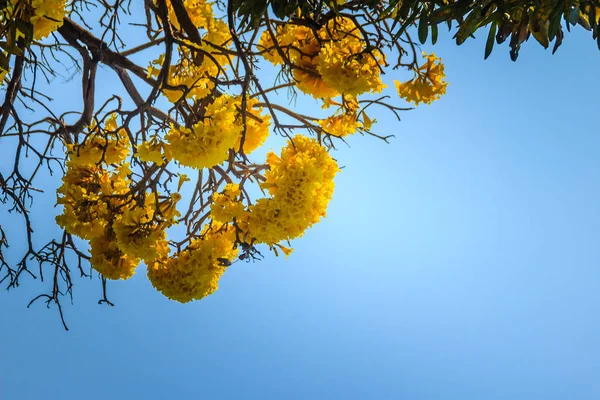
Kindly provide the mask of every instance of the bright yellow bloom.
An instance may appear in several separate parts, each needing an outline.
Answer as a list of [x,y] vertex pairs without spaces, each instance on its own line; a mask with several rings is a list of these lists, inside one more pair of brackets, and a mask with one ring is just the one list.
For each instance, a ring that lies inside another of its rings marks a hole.
[[120,279],[129,279],[134,273],[136,268],[140,262],[139,258],[132,257],[121,252],[117,245],[115,234],[111,229],[107,229],[104,235],[91,239],[90,243],[91,247],[90,251],[91,255],[90,263],[92,267],[106,278],[115,280]]
[[136,155],[140,161],[149,162],[153,162],[159,166],[163,164],[165,160],[170,161],[172,157],[168,149],[163,142],[159,139],[153,138],[152,140],[145,142],[140,143],[137,148],[137,152]]
[[316,98],[330,98],[342,94],[358,95],[366,92],[377,93],[385,87],[380,79],[380,66],[385,64],[385,58],[379,50],[368,50],[359,30],[349,18],[339,17],[331,20],[316,33],[309,27],[289,24],[277,27],[274,40],[269,31],[264,31],[258,45],[263,57],[276,65],[284,63],[291,64],[297,88]]
[[159,196],[158,201],[158,207],[156,204],[156,195],[153,193],[148,195],[146,203],[148,208],[155,210],[155,216],[160,222],[170,226],[176,223],[175,219],[181,216],[177,208],[177,204],[182,196],[178,193],[173,193],[168,196]]
[[330,98],[338,96],[339,92],[328,85],[317,72],[316,69],[310,69],[307,71],[295,69],[293,75],[296,85],[296,87],[303,92],[312,96],[317,99]]
[[230,223],[234,221],[234,219],[240,219],[245,214],[246,210],[240,199],[241,191],[238,184],[230,183],[226,185],[221,193],[214,193],[212,196],[211,215],[214,220],[220,223]]
[[114,210],[123,202],[122,198],[110,196],[121,195],[128,190],[128,183],[127,176],[129,172],[127,164],[120,168],[113,174],[97,166],[89,167],[74,165],[69,161],[62,185],[57,191],[58,197],[57,203],[64,206],[62,214],[56,217],[56,222],[70,233],[85,239],[91,239],[103,235]]
[[260,199],[250,207],[249,226],[250,235],[259,243],[265,243],[272,246],[281,241],[293,239],[302,235],[304,231],[325,216],[327,206],[332,196],[334,188],[333,180],[339,169],[336,162],[329,154],[326,149],[315,140],[301,135],[296,135],[283,150],[280,157],[271,152],[268,156],[268,162],[272,168],[266,173],[266,182],[262,185],[273,197]]
[[116,119],[116,114],[112,114],[106,121],[103,129],[100,129],[95,123],[91,128],[89,133],[82,143],[73,145],[68,143],[67,147],[71,165],[86,166],[93,166],[102,162],[106,164],[119,164],[123,162],[129,154],[129,147],[130,143],[126,132],[123,128],[119,129]]
[[[243,145],[244,154],[249,154],[262,145],[269,135],[269,128],[271,124],[271,116],[268,114],[262,114],[263,107],[256,108],[256,104],[259,103],[258,98],[247,98],[246,101],[246,119],[245,117],[246,128]],[[238,114],[237,123],[243,128],[243,120],[241,114]],[[241,135],[235,147],[236,151],[240,151],[240,146],[242,137]],[[240,98],[238,107],[241,109],[241,100]]]
[[324,43],[318,54],[317,70],[327,84],[338,92],[348,95],[357,95],[368,92],[379,93],[385,86],[382,82],[380,76],[381,66],[385,65],[385,57],[378,49],[368,50],[362,37],[362,33],[349,18],[334,18],[318,32]]
[[[208,78],[217,76],[219,72],[219,67],[209,58],[205,56],[201,64],[197,65],[190,52],[190,51],[180,48],[180,58],[179,62],[169,67],[169,74],[168,84],[175,89],[163,89],[164,95],[173,103],[178,102],[183,97],[194,99],[202,99],[211,93],[214,88],[214,83]],[[157,60],[153,61],[149,69],[149,76],[158,76],[164,61],[164,55],[161,55]]]
[[[319,44],[310,28],[305,26],[288,23],[283,25],[278,25],[274,33],[277,44],[276,47],[271,34],[268,30],[264,31],[259,41],[259,50],[264,51],[261,55],[267,60],[276,65],[283,63],[282,52],[285,58],[293,62],[297,61],[304,53],[306,55],[318,52],[319,48]],[[277,45],[281,51],[278,52]]]
[[164,250],[168,250],[166,243],[165,225],[157,223],[154,217],[156,208],[153,194],[146,197],[145,205],[141,205],[134,202],[124,209],[122,214],[117,216],[113,222],[112,227],[116,235],[117,243],[119,248],[123,253],[135,258],[139,258],[150,262],[165,255]]
[[423,53],[427,57],[427,61],[415,71],[417,75],[412,80],[402,83],[398,81],[394,81],[400,97],[417,105],[421,102],[429,104],[438,99],[445,93],[448,83],[444,81],[445,76],[444,69],[441,59],[436,57],[433,53],[429,55]]
[[31,0],[31,5],[34,9],[34,13],[29,21],[33,24],[33,35],[35,40],[39,40],[47,37],[61,26],[62,26],[65,15],[66,0]]
[[262,54],[264,58],[276,65],[285,62],[280,53],[283,54],[287,62],[296,67],[293,70],[293,75],[298,89],[316,98],[327,98],[339,95],[337,91],[324,82],[317,70],[318,60],[318,54],[321,47],[320,43],[315,36],[314,32],[308,27],[290,24],[278,27],[275,34],[275,38],[280,50],[276,47],[269,31],[263,32],[259,44],[259,48],[268,50]]
[[324,120],[320,120],[319,123],[326,133],[336,136],[340,137],[344,137],[353,134],[361,125],[357,120],[356,113],[349,112],[351,113],[344,113],[340,115],[335,115],[328,117]]
[[181,165],[200,169],[205,168],[211,168],[225,161],[228,156],[228,150],[235,147],[242,132],[242,126],[236,122],[238,113],[236,107],[237,100],[229,95],[221,95],[215,99],[213,103],[207,106],[203,119],[194,125],[191,129],[183,127],[179,129],[172,127],[165,137],[169,145],[171,154]]
[[[5,19],[15,19],[31,23],[33,27],[33,40],[40,40],[45,38],[62,26],[64,18],[66,14],[66,0],[9,0],[4,6],[2,10]],[[24,32],[17,27],[16,38],[24,37]]]
[[226,269],[237,256],[237,251],[229,235],[222,227],[219,231],[213,230],[206,232],[200,238],[193,240],[189,246],[174,256],[154,263],[148,267],[148,277],[155,288],[168,298],[184,303],[194,300],[199,300],[215,292],[218,288],[218,281]]
[[[219,47],[228,48],[231,38],[228,26],[222,21],[211,18],[201,18],[201,25],[206,31],[202,36],[202,41],[200,45],[184,39],[182,40],[187,46],[179,46],[179,60],[171,65],[168,72],[168,85],[178,88],[170,89],[164,87],[163,92],[172,103],[178,102],[183,97],[194,99],[201,99],[211,94],[215,86],[211,78],[215,78],[226,69],[229,59]],[[153,61],[149,68],[149,76],[158,76],[164,62],[164,54],[157,59]],[[203,3],[195,1],[187,1],[187,3]]]
[[342,98],[342,104],[332,101],[325,102],[323,108],[327,108],[333,105],[340,105],[339,110],[334,115],[330,116],[323,120],[318,121],[325,132],[332,135],[340,137],[344,137],[355,133],[362,125],[358,120],[357,110],[359,109],[359,104],[356,97],[349,95],[344,95]]
[[[199,29],[207,27],[209,21],[213,19],[212,5],[204,0],[184,0],[183,4],[193,24]],[[178,21],[172,5],[170,1],[167,1],[167,5],[169,14],[168,15],[170,23],[178,30],[180,29],[180,25]]]

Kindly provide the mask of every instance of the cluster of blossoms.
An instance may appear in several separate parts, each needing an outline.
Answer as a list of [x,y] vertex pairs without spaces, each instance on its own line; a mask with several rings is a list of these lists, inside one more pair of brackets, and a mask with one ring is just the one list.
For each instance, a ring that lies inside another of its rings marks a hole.
[[212,195],[211,214],[214,220],[221,224],[235,224],[239,241],[255,244],[265,244],[282,248],[287,254],[287,249],[278,242],[289,241],[302,236],[305,231],[326,215],[326,210],[334,190],[334,178],[339,170],[337,163],[317,140],[302,135],[298,135],[288,141],[280,156],[272,152],[267,155],[267,161],[270,168],[261,187],[269,193],[270,197],[260,198],[247,207],[243,206],[239,184],[227,184],[222,192]]
[[[353,20],[346,17],[335,17],[318,30],[307,26],[290,23],[278,26],[275,31],[268,29],[263,32],[258,47],[263,57],[274,65],[286,65],[291,71],[295,86],[303,92],[323,101],[325,108],[337,105],[338,109],[331,115],[318,121],[324,133],[339,137],[345,137],[360,130],[369,131],[373,122],[360,107],[359,96],[366,94],[380,93],[386,86],[381,79],[381,72],[387,64],[384,55],[377,49],[371,47],[360,29]],[[404,83],[395,81],[400,96],[408,101],[416,104],[420,102],[431,103],[445,93],[447,83],[443,82],[444,72],[440,59],[432,55],[427,57],[427,62],[415,71],[418,76]]]
[[[283,66],[294,87],[323,103],[323,109],[333,109],[330,115],[322,119],[307,117],[308,127],[319,134],[319,140],[301,135],[291,136],[280,154],[268,153],[266,163],[258,166],[246,164],[247,156],[266,142],[274,116],[272,105],[246,86],[241,95],[223,92],[224,82],[231,82],[226,71],[236,65],[234,45],[228,25],[214,16],[212,4],[205,0],[184,0],[183,4],[193,25],[199,30],[200,40],[186,40],[172,4],[167,0],[168,18],[177,47],[171,56],[162,55],[150,62],[147,75],[150,80],[163,80],[159,90],[173,105],[176,115],[153,134],[147,128],[141,138],[120,124],[117,112],[93,121],[83,136],[73,135],[73,142],[65,143],[67,154],[66,172],[59,189],[57,202],[63,211],[55,220],[67,232],[89,242],[91,266],[108,279],[129,279],[143,261],[152,285],[166,297],[181,302],[202,299],[217,290],[220,277],[236,259],[245,259],[260,244],[289,255],[292,249],[284,246],[324,218],[334,190],[334,178],[340,169],[322,142],[323,134],[343,138],[359,131],[369,131],[373,122],[362,107],[361,96],[380,93],[386,86],[382,80],[382,72],[387,63],[383,53],[370,43],[363,30],[353,19],[341,16],[332,18],[320,27],[288,23],[264,30],[257,46],[257,53],[273,64]],[[5,14],[32,23],[34,40],[45,38],[60,26],[65,15],[65,0],[18,0],[10,3]],[[433,54],[422,67],[418,68],[414,79],[398,86],[399,95],[414,103],[434,101],[445,91],[443,66]],[[166,172],[169,163],[198,170],[200,209],[187,212],[198,215],[196,227],[177,210],[183,179],[173,193],[166,187],[174,173]],[[188,223],[188,234],[182,242],[168,241],[167,229],[182,221]],[[251,199],[244,186],[247,181],[258,182],[264,197]],[[203,186],[201,175],[204,168],[209,170],[209,182]],[[215,171],[226,178],[215,179]],[[162,186],[168,194],[158,193]],[[0,71],[3,80],[7,71]]]
[[[181,195],[159,196],[152,191],[136,194],[133,190],[132,172],[126,160],[130,155],[131,142],[114,114],[91,125],[82,142],[67,145],[68,154],[67,169],[58,192],[58,204],[63,206],[62,214],[57,217],[57,223],[69,233],[89,241],[92,267],[108,279],[129,279],[142,261],[147,265],[148,276],[155,288],[169,298],[182,302],[203,298],[217,290],[219,277],[238,255],[238,246],[264,244],[288,254],[292,250],[278,243],[300,237],[304,231],[324,217],[334,186],[333,180],[338,170],[337,164],[318,140],[299,135],[290,140],[279,156],[272,152],[268,154],[267,161],[270,167],[261,186],[271,195],[244,206],[242,191],[238,183],[228,183],[220,193],[213,193],[209,220],[198,237],[192,238],[188,246],[170,255],[166,231],[180,215],[176,207]],[[249,112],[246,116],[246,140],[241,144],[243,126],[234,105],[242,105],[239,99],[224,95],[212,102],[216,110],[227,109],[222,119],[217,111],[208,111],[206,120],[216,122],[212,129],[227,127],[227,131],[214,133],[215,140],[234,132],[224,150],[246,148],[250,151],[261,145],[268,132],[267,117]],[[155,140],[144,142],[147,154],[163,146],[181,163],[185,163],[185,147],[193,144],[192,140],[178,149],[175,141],[167,136],[166,144]],[[245,107],[256,107],[256,100],[248,99]],[[189,152],[189,160],[203,160],[207,157],[195,157]],[[166,157],[161,157],[156,164],[167,162]]]
[[379,50],[368,48],[360,30],[351,19],[344,17],[332,18],[325,26],[316,31],[308,26],[289,24],[278,26],[276,32],[267,29],[260,38],[259,48],[264,49],[263,57],[274,64],[286,64],[291,66],[298,89],[316,98],[325,99],[333,98],[341,94],[356,95],[367,93],[378,93],[386,86],[381,82],[380,71],[385,62],[385,58]]
[[168,253],[165,229],[172,224],[177,215],[175,204],[180,198],[178,193],[164,199],[153,193],[146,193],[142,202],[131,194],[131,171],[126,159],[130,154],[131,145],[124,130],[118,128],[116,115],[110,115],[103,124],[93,124],[82,143],[67,145],[68,153],[67,170],[63,178],[63,184],[58,190],[58,204],[63,205],[63,213],[56,218],[58,224],[71,234],[90,241],[91,263],[92,267],[109,279],[126,279],[132,276],[137,265],[143,260],[148,262]]
[[61,26],[66,13],[66,0],[8,0],[5,9],[3,10],[4,14],[3,18],[9,20],[14,19],[26,22],[31,23],[33,27],[33,40],[39,40],[44,39]]
[[[243,253],[262,243],[287,255],[293,250],[282,244],[301,236],[305,231],[323,218],[334,190],[334,179],[339,170],[336,162],[319,140],[300,135],[290,138],[279,156],[271,151],[267,156],[266,169],[260,187],[268,196],[251,201],[240,182],[228,180],[219,192],[215,186],[209,198],[210,207],[200,231],[179,243],[171,242],[175,251],[170,250],[166,229],[178,222],[177,202],[182,198],[178,193],[162,196],[151,188],[138,189],[127,160],[133,148],[133,159],[163,168],[171,162],[198,170],[213,169],[236,155],[247,155],[262,145],[269,135],[271,117],[256,96],[223,94],[215,84],[231,61],[226,50],[231,47],[228,26],[214,17],[211,4],[201,0],[185,0],[184,4],[192,22],[202,33],[201,45],[183,39],[178,48],[178,58],[168,66],[166,84],[161,88],[165,97],[176,106],[182,102],[193,106],[196,115],[188,117],[184,125],[172,123],[164,135],[155,134],[140,142],[131,142],[125,130],[119,127],[116,115],[111,115],[101,122],[92,124],[83,142],[67,145],[69,158],[58,201],[64,208],[56,221],[68,232],[90,242],[91,266],[108,279],[128,279],[142,261],[146,264],[148,277],[155,288],[168,298],[182,302],[200,299],[214,292],[223,273]],[[359,29],[351,19],[339,16],[317,30],[300,25],[287,24],[278,27],[276,32],[265,30],[260,40],[263,57],[276,65],[290,65],[296,88],[323,102],[323,108],[335,108],[331,115],[315,122],[329,135],[344,138],[360,129],[369,130],[373,122],[361,108],[359,96],[382,92],[381,69],[387,62],[379,50],[370,48]],[[442,85],[443,68],[432,58],[417,72],[436,88]],[[159,77],[166,63],[164,54],[150,64],[148,77]],[[175,30],[180,28],[172,5],[168,2],[170,23]],[[426,101],[425,89],[412,82],[405,83],[419,92],[419,101]]]
[[177,128],[173,126],[165,137],[166,143],[162,146],[182,165],[198,169],[214,167],[227,159],[230,148],[239,151],[242,146],[244,153],[249,154],[264,143],[269,134],[270,116],[261,113],[262,107],[254,108],[258,103],[256,99],[251,98],[246,100],[246,110],[242,112],[242,99],[224,94],[217,97],[206,108],[201,120],[189,128],[183,127]]
[[421,102],[429,104],[436,100],[446,93],[447,82],[444,81],[445,75],[444,70],[444,66],[439,58],[433,54],[423,54],[427,59],[425,63],[415,70],[415,77],[410,81],[403,83],[398,81],[394,81],[399,94],[404,99],[417,105]]
[[310,227],[326,215],[326,210],[334,189],[334,178],[339,170],[336,162],[317,140],[298,135],[289,141],[279,157],[272,152],[268,154],[267,161],[271,168],[266,174],[266,180],[262,185],[273,197],[261,199],[251,206],[248,221],[250,236],[260,243],[265,243],[272,246],[281,241],[287,241],[299,237]]
[[238,256],[238,251],[235,245],[235,231],[233,227],[222,226],[218,227],[212,224],[207,227],[199,238],[195,239],[182,251],[163,261],[153,263],[148,269],[148,277],[155,288],[169,298],[183,303],[204,298],[218,289],[218,282],[225,270],[234,260]]
[[[198,100],[206,97],[211,94],[215,87],[214,79],[224,70],[229,58],[219,49],[227,49],[231,41],[230,33],[226,23],[214,17],[211,4],[203,0],[185,0],[184,5],[192,22],[202,33],[202,41],[199,45],[183,39],[184,45],[178,47],[179,58],[176,64],[169,67],[168,76],[168,88],[164,88],[163,93],[173,104],[186,98]],[[166,57],[162,55],[152,62],[148,72],[148,76],[158,76]],[[180,29],[179,24],[171,3],[167,1],[169,12],[169,21],[176,30]]]

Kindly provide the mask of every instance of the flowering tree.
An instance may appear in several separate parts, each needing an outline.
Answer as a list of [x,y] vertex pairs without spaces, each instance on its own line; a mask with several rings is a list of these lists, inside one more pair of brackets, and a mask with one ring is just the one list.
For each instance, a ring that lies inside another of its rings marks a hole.
[[[4,98],[0,118],[0,140],[3,158],[13,160],[0,170],[0,199],[8,211],[19,212],[26,228],[25,249],[14,264],[7,261],[8,233],[0,224],[0,282],[11,288],[18,286],[24,276],[43,277],[45,269],[52,272],[51,290],[33,299],[57,305],[62,319],[61,296],[72,296],[74,272],[87,277],[95,271],[102,276],[103,303],[111,304],[106,295],[106,280],[129,279],[142,262],[154,287],[169,298],[183,303],[209,296],[217,289],[219,278],[234,261],[260,258],[267,250],[287,255],[292,251],[290,242],[324,217],[339,168],[329,150],[357,133],[385,140],[390,137],[377,134],[367,113],[378,106],[396,116],[406,108],[393,99],[399,97],[412,104],[431,103],[445,93],[447,85],[441,60],[433,54],[420,54],[418,42],[436,41],[438,24],[455,25],[458,45],[482,27],[489,27],[486,58],[495,43],[510,38],[511,58],[516,59],[521,44],[531,35],[546,48],[553,40],[557,49],[563,38],[563,29],[578,24],[598,35],[599,1],[446,1],[356,1],[190,0],[0,0],[0,81]],[[45,171],[60,171],[62,183],[56,194],[61,213],[55,218],[63,233],[40,248],[35,246],[31,207],[35,207],[36,184]],[[40,82],[52,82],[61,72],[81,77],[81,109],[60,113]],[[279,90],[291,96],[307,96],[322,105],[328,116],[319,116],[281,104]],[[252,156],[270,134],[283,135],[288,142],[278,155],[270,151],[264,161]],[[115,94],[105,99],[96,94],[98,69],[101,64],[111,69]],[[395,96],[389,96],[381,75],[399,67],[412,71],[412,80],[395,82]],[[260,76],[257,71],[266,64],[277,71],[276,78]]]

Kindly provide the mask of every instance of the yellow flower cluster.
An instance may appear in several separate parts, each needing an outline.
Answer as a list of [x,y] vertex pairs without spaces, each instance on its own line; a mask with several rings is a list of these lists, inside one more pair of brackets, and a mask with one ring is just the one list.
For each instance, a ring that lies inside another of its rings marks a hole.
[[68,144],[67,149],[70,156],[70,164],[80,166],[89,166],[99,164],[102,162],[108,164],[119,164],[124,161],[129,154],[129,140],[124,129],[118,129],[116,114],[112,114],[106,121],[102,130],[95,123],[91,128],[89,133],[81,144]]
[[151,162],[155,163],[160,166],[166,161],[170,161],[172,158],[169,148],[160,138],[155,137],[148,141],[140,143],[137,147],[137,151],[136,155],[140,161]]
[[[355,96],[342,96],[343,102],[336,113],[323,120],[318,121],[321,126],[326,133],[339,137],[344,137],[355,133],[362,124],[358,120],[357,112],[359,108],[359,104]],[[325,107],[329,107],[331,105],[340,105],[340,104],[330,100]]]
[[151,263],[168,255],[168,251],[165,229],[172,225],[179,214],[175,206],[181,197],[178,193],[168,196],[159,196],[152,192],[145,195],[143,202],[132,197],[129,165],[124,162],[129,153],[130,143],[123,128],[118,128],[116,116],[111,115],[102,128],[94,124],[83,142],[75,145],[67,145],[69,158],[62,185],[58,190],[58,198],[57,203],[63,205],[63,213],[56,218],[58,224],[68,232],[90,241],[91,263],[92,267],[109,279],[126,279],[130,277],[141,260]]
[[[178,63],[169,67],[168,78],[168,84],[175,89],[163,89],[163,92],[170,102],[175,103],[184,97],[194,99],[201,99],[209,95],[214,88],[214,83],[208,77],[215,77],[219,71],[219,67],[209,57],[204,57],[202,62],[198,66],[195,59],[192,56],[191,52],[180,47],[180,59]],[[157,60],[153,61],[149,69],[149,76],[158,76],[164,61],[164,55],[161,55]]]
[[[199,29],[206,28],[209,23],[213,18],[212,5],[204,0],[184,0],[183,4],[193,24]],[[178,30],[180,29],[180,25],[178,21],[174,10],[170,0],[168,0],[167,3],[169,21],[174,28]]]
[[410,81],[402,83],[398,81],[394,81],[400,97],[417,105],[421,102],[429,104],[438,99],[445,93],[448,83],[444,81],[445,76],[444,67],[440,58],[436,57],[433,53],[428,55],[424,53],[427,61],[415,71],[415,77]]
[[341,39],[332,39],[324,45],[319,54],[318,61],[318,71],[328,85],[341,93],[352,95],[358,95],[369,92],[374,93],[380,93],[385,86],[381,81],[380,72],[381,65],[385,65],[385,59],[382,53],[377,49],[367,50],[357,28],[349,30]]
[[90,240],[90,247],[91,258],[90,262],[94,269],[100,273],[106,278],[115,280],[120,279],[129,279],[134,273],[141,260],[130,255],[124,254],[117,245],[116,238],[113,230],[109,228],[105,230],[103,235]]
[[64,228],[69,232],[85,239],[90,239],[103,235],[109,214],[109,208],[103,196],[112,192],[110,185],[111,177],[109,173],[99,167],[87,167],[69,166],[63,178],[63,183],[57,192],[59,196],[56,203],[64,206],[63,213],[56,218],[58,225]]
[[223,162],[228,157],[228,150],[235,147],[242,132],[242,127],[236,121],[237,110],[235,97],[223,95],[216,98],[213,103],[207,106],[203,119],[190,128],[183,127],[179,129],[172,127],[165,137],[169,144],[171,153],[178,162],[185,166],[201,169],[206,167],[210,168]]
[[[246,99],[246,110],[245,123],[246,129],[244,135],[243,148],[244,154],[249,154],[262,145],[269,135],[269,130],[271,123],[271,116],[268,114],[262,114],[263,108],[256,106],[259,102],[257,98],[253,97]],[[241,114],[238,114],[236,121],[243,129],[243,119]],[[235,149],[240,152],[240,148],[242,139],[241,134]],[[242,101],[238,97],[238,108],[241,110]]]
[[126,279],[130,277],[141,259],[149,263],[168,255],[165,229],[172,224],[177,216],[176,204],[180,197],[179,193],[157,203],[154,194],[148,194],[143,206],[127,196],[129,189],[129,182],[127,176],[130,172],[126,164],[113,173],[96,166],[85,167],[69,164],[62,185],[58,190],[59,196],[58,203],[64,206],[63,213],[57,217],[57,223],[70,233],[89,240],[91,245],[91,265],[108,279]]
[[[195,124],[190,128],[183,127],[179,129],[172,127],[165,137],[169,147],[169,153],[182,165],[199,169],[206,168],[211,168],[221,163],[227,159],[229,149],[235,149],[239,151],[242,135],[244,131],[243,118],[239,111],[242,103],[240,98],[222,94],[206,107],[205,114],[202,120]],[[246,104],[246,129],[243,146],[244,152],[247,154],[259,147],[265,140],[269,132],[270,116],[261,114],[262,108],[250,109],[259,102],[252,98],[248,98]]]
[[112,226],[115,233],[118,247],[124,253],[136,258],[140,258],[148,262],[152,262],[156,259],[166,256],[168,252],[165,229],[166,225],[156,221],[155,217],[156,205],[153,200],[155,195],[148,195],[143,206],[134,202],[124,209],[123,213],[116,216],[115,220]]
[[221,193],[215,193],[212,195],[211,214],[213,220],[224,224],[233,222],[234,219],[239,220],[245,216],[246,210],[240,199],[241,191],[238,184],[230,183],[226,185]]
[[[231,37],[227,24],[213,17],[212,5],[204,0],[184,0],[184,5],[192,21],[197,28],[205,31],[202,36],[202,43],[199,45],[184,39],[185,45],[179,46],[179,60],[168,68],[168,85],[176,88],[172,89],[164,88],[163,92],[170,102],[176,103],[183,98],[201,99],[209,95],[215,87],[214,81],[210,79],[217,77],[220,71],[224,69],[228,62],[228,57],[218,47],[227,48]],[[153,61],[149,68],[148,76],[158,76],[164,62],[164,54],[157,59]],[[180,27],[170,1],[168,1],[169,19],[174,28],[179,31]]]
[[33,27],[33,38],[38,41],[45,38],[62,26],[64,18],[66,14],[66,0],[9,0],[3,10],[6,14],[6,18],[11,19],[16,18],[31,23]]
[[189,246],[174,256],[167,259],[163,262],[158,262],[149,266],[147,271],[148,277],[155,288],[168,298],[184,303],[194,300],[201,299],[215,292],[218,288],[218,282],[227,267],[237,256],[237,250],[234,246],[234,242],[232,232],[233,228],[211,226],[201,237],[192,241]]
[[270,152],[267,161],[271,168],[266,174],[266,182],[262,185],[273,197],[260,199],[250,207],[249,224],[250,235],[259,243],[265,243],[272,246],[281,241],[293,239],[302,235],[304,231],[325,216],[327,206],[332,196],[334,188],[333,180],[339,169],[336,162],[329,154],[326,149],[315,140],[298,134],[291,140],[283,150],[280,157]]
[[315,33],[310,27],[288,24],[278,27],[273,37],[270,31],[263,32],[258,47],[264,50],[263,57],[276,65],[283,63],[285,59],[292,67],[297,86],[300,90],[317,98],[331,98],[341,94],[357,95],[368,92],[380,92],[384,87],[380,77],[380,66],[386,63],[382,53],[376,50],[367,49],[361,32],[349,18],[339,17],[331,20]]
[[342,113],[344,114],[330,116],[323,120],[320,120],[319,123],[324,130],[328,133],[332,135],[340,137],[344,137],[349,135],[355,133],[360,125],[358,121],[355,113]]
[[31,0],[31,5],[33,8],[34,12],[30,20],[33,25],[33,35],[35,40],[39,40],[45,38],[60,27],[63,23],[63,20],[65,16],[66,0]]

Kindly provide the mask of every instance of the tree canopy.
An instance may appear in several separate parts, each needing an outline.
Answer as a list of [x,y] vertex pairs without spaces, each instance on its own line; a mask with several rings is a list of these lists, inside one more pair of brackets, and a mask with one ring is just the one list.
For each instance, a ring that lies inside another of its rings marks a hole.
[[[25,229],[24,254],[8,254],[9,242],[22,240],[0,224],[0,282],[15,289],[27,277],[51,279],[50,291],[33,299],[57,305],[62,319],[61,296],[73,296],[73,275],[101,274],[103,294],[100,303],[110,304],[106,289],[107,280],[129,279],[143,262],[152,285],[167,298],[186,303],[213,294],[223,273],[235,262],[257,260],[270,250],[276,255],[290,255],[291,242],[324,217],[340,168],[331,151],[358,133],[386,141],[391,137],[377,132],[372,110],[380,108],[399,120],[399,114],[413,106],[438,100],[447,90],[443,61],[433,53],[421,53],[420,44],[436,43],[440,27],[452,30],[459,45],[481,29],[487,30],[486,59],[495,44],[509,41],[511,59],[517,59],[521,45],[532,36],[544,47],[560,48],[565,32],[577,26],[587,29],[599,44],[600,1],[562,0],[518,1],[392,1],[150,0],[0,0],[0,81],[3,100],[0,116],[0,144],[4,161],[0,169],[0,197],[6,211],[20,213]],[[37,227],[30,215],[39,191],[37,181],[55,173],[62,180],[57,191],[58,223],[63,234],[38,247],[34,238]],[[68,110],[51,99],[66,77],[77,77],[81,83],[76,96],[82,107]],[[279,153],[269,152],[265,161],[252,156],[271,133],[288,139]],[[301,110],[282,102],[282,91],[290,100],[303,95],[323,108]],[[381,77],[399,68],[408,70],[413,77],[406,81],[394,80],[395,88],[387,88]],[[98,78],[101,67],[109,68],[111,81]],[[110,97],[99,96],[98,87],[115,89]]]

